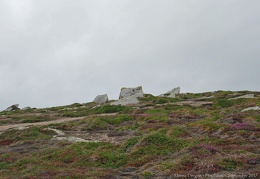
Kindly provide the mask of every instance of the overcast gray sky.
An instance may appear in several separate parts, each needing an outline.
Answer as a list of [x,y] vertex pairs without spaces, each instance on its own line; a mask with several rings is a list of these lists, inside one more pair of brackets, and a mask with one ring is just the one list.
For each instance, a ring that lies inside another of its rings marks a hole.
[[259,77],[260,59],[260,0],[97,0],[0,0],[0,111],[17,102],[20,106],[43,107],[70,104],[76,102],[83,103],[91,101],[99,94],[107,93],[110,99],[118,98],[121,86],[134,87],[142,84],[144,92],[158,95],[180,85],[182,92],[197,92],[221,90],[252,90],[259,91],[260,87]]

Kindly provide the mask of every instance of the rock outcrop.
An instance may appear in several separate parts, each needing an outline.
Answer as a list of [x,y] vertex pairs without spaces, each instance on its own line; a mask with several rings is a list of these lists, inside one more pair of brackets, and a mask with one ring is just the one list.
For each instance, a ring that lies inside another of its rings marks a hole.
[[158,96],[162,97],[166,97],[175,98],[176,94],[180,94],[180,87],[177,87],[173,89],[172,90]]
[[5,110],[3,111],[9,111],[20,110],[19,106],[18,108],[19,104],[15,104],[9,107]]
[[135,88],[122,88],[120,93],[119,98],[120,99],[128,97],[133,96],[143,97],[143,93],[144,94],[142,90],[142,86],[139,86]]
[[103,104],[108,102],[108,95],[106,94],[102,94],[104,95],[99,95],[92,101],[99,104]]
[[139,102],[138,97],[143,97],[144,95],[144,94],[142,90],[142,86],[139,86],[135,88],[122,88],[119,96],[119,100],[116,101],[111,103],[111,105],[123,105],[123,106],[131,104],[138,104]]

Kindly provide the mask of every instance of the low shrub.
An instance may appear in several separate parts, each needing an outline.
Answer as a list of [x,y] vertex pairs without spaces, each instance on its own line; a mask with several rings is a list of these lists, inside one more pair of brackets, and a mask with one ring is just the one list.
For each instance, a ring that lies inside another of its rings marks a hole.
[[253,124],[249,122],[243,122],[241,123],[229,124],[229,129],[236,130],[254,130],[255,128]]

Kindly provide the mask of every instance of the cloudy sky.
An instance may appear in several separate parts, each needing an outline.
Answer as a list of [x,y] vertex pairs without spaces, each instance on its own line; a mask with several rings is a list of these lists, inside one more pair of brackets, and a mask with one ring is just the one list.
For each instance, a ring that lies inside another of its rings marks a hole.
[[20,106],[43,107],[70,104],[76,102],[83,103],[91,101],[99,94],[107,93],[110,99],[117,99],[121,87],[134,87],[142,84],[144,92],[158,95],[180,85],[182,92],[199,92],[221,90],[260,90],[260,0],[254,0],[125,0],[0,0],[0,111],[17,102]]

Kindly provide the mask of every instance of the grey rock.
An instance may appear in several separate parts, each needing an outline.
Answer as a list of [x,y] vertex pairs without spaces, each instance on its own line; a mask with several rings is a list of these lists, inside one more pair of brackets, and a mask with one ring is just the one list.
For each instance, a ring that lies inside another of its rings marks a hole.
[[108,95],[106,94],[102,94],[104,95],[99,95],[92,101],[96,103],[103,104],[108,102]]
[[138,94],[138,97],[143,97],[143,93],[144,94],[142,90],[142,86],[139,86],[135,88],[122,88],[120,93],[119,98],[120,99],[127,97],[134,96],[134,95],[137,96]]
[[21,109],[22,110],[28,110],[32,108],[28,106]]
[[122,88],[119,96],[119,100],[112,102],[111,105],[121,105],[123,106],[133,104],[138,104],[139,102],[138,97],[143,97],[144,95],[143,91],[142,90],[142,86],[139,86],[135,88]]
[[9,107],[5,110],[3,111],[11,111],[17,110],[21,109],[17,106],[19,106],[19,104],[15,104]]
[[122,105],[123,106],[133,104],[138,104],[139,102],[138,98],[137,100],[138,95],[137,97],[133,96],[129,96],[131,97],[126,97],[118,100],[111,103],[111,105]]
[[260,110],[260,107],[258,106],[254,106],[256,107],[250,107],[242,110],[241,112],[244,112],[252,110]]
[[158,96],[162,97],[166,97],[175,98],[176,94],[180,94],[180,87],[177,87],[173,89],[172,90]]

